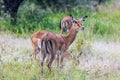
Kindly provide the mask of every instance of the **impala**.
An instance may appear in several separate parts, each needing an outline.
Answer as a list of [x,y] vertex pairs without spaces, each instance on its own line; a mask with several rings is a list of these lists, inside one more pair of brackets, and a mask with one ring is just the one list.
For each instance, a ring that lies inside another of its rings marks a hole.
[[[32,56],[33,55],[34,59],[36,59],[36,56],[40,52],[40,48],[42,47],[40,46],[41,38],[43,34],[47,33],[49,31],[41,30],[41,31],[38,31],[32,35],[31,40],[32,41],[32,47],[33,47],[34,53],[29,56]],[[62,64],[65,57],[66,59],[70,60],[72,57],[71,54],[68,51],[66,51],[62,58],[61,65]],[[48,59],[48,58],[47,59]],[[47,61],[48,61],[48,60]]]
[[[32,33],[31,39],[33,50],[34,52],[29,56],[33,56],[34,59],[36,59],[36,56],[40,50],[40,46],[38,46],[38,42],[40,41],[43,34],[49,31],[42,30],[40,31],[38,31],[33,34]],[[61,33],[68,31],[71,29],[72,23],[73,18],[71,14],[70,16],[67,16],[62,19],[60,25],[61,23],[60,27],[61,29]]]
[[74,19],[72,15],[70,15],[65,17],[61,20],[60,24],[61,34],[64,32],[69,32],[70,28],[71,30],[72,22],[73,18]]
[[48,31],[40,30],[42,31],[38,31],[33,34],[32,33],[31,39],[33,50],[34,52],[29,56],[33,56],[33,57],[36,61],[36,56],[40,50],[40,46],[39,48],[38,43],[39,42],[43,34],[47,32]]
[[41,39],[41,51],[40,62],[41,62],[40,64],[42,68],[43,71],[43,64],[46,57],[47,55],[49,58],[49,60],[47,66],[50,71],[51,71],[51,67],[52,63],[57,55],[58,60],[57,58],[58,64],[57,62],[58,66],[59,66],[62,60],[61,58],[62,58],[65,52],[73,42],[74,41],[78,30],[84,30],[84,28],[82,24],[82,22],[86,20],[87,16],[84,17],[78,20],[74,20],[73,18],[72,25],[72,26],[69,32],[68,32],[67,36],[63,36],[59,34],[55,34],[51,32],[48,32],[43,35]]
[[[40,46],[39,45],[41,44],[39,44],[41,40],[42,35],[48,32],[49,31],[42,30],[40,31],[39,31],[33,34],[31,38],[33,48],[34,52],[31,56],[33,55],[33,57],[36,61],[36,56],[40,51]],[[66,51],[62,58],[61,63],[62,65],[64,58],[65,58],[69,60],[73,58],[72,57],[71,54],[67,51]],[[50,58],[47,58],[47,62],[48,60]],[[58,61],[57,58],[56,60]]]
[[[33,56],[33,57],[36,61],[36,55],[40,52],[40,48],[41,48],[39,43],[41,40],[42,35],[48,32],[49,31],[40,30],[42,31],[39,31],[33,34],[31,38],[33,50],[35,51],[29,56]],[[65,58],[70,59],[68,57],[72,56],[71,55],[68,51],[65,52],[65,56],[62,57]],[[39,45],[38,46],[38,44],[39,44]]]

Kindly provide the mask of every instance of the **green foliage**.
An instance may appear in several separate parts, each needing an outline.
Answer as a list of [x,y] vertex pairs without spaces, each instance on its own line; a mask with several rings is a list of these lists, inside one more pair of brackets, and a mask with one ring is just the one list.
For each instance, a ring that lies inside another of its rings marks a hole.
[[101,35],[99,36],[103,36],[102,37],[107,39],[108,38],[113,37],[110,39],[114,39],[115,38],[120,40],[118,37],[119,35],[120,37],[119,32],[120,29],[119,24],[120,26],[119,22],[120,18],[119,15],[120,17],[119,11],[120,13],[119,7],[120,9],[120,6],[114,6],[118,4],[114,3],[113,4],[105,6],[101,6],[99,10],[95,15],[94,18],[95,18],[94,23],[93,34],[98,34],[94,36]]
[[70,12],[67,11],[67,10],[63,12],[60,10],[59,10],[55,12],[52,11],[51,8],[47,7],[46,9],[42,9],[40,5],[36,4],[37,3],[36,0],[33,1],[27,0],[23,2],[20,7],[17,14],[17,21],[16,25],[11,25],[10,20],[10,15],[6,13],[4,14],[2,14],[2,16],[0,19],[0,29],[3,30],[9,30],[9,31],[18,35],[22,35],[25,36],[26,34],[30,35],[36,31],[41,30],[47,30],[58,33],[60,32],[59,25],[61,19],[65,16],[72,14],[74,17],[79,19],[80,18],[85,15],[89,16],[88,17],[88,20],[84,23],[86,31],[84,32],[86,32],[84,36],[85,36],[90,39],[94,38],[92,37],[98,38],[102,38],[116,40],[120,40],[119,36],[120,32],[120,26],[119,28],[120,22],[119,24],[120,18],[119,10],[120,6],[115,3],[110,3],[108,4],[106,0],[106,3],[103,5],[99,6],[99,10],[96,12],[97,11],[92,11],[90,8],[86,7],[81,7],[75,6],[77,7],[72,7]]

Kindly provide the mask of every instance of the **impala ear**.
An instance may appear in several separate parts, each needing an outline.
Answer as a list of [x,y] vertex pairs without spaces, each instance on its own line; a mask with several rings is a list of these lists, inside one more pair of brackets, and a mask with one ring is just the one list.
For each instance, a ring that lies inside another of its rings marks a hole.
[[71,21],[74,23],[77,23],[77,21],[75,20]]
[[87,19],[88,16],[85,16],[81,18],[80,21],[83,22]]
[[71,15],[69,15],[71,19],[71,23],[72,22],[76,19]]
[[71,14],[69,15],[72,23],[74,23],[76,20]]
[[71,19],[75,18],[70,14],[69,17],[70,15]]

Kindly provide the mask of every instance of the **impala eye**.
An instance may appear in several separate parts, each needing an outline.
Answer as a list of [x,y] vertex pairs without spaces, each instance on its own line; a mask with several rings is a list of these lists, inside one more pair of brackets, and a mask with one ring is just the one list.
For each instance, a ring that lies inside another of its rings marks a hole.
[[77,24],[77,21],[74,20],[73,22]]

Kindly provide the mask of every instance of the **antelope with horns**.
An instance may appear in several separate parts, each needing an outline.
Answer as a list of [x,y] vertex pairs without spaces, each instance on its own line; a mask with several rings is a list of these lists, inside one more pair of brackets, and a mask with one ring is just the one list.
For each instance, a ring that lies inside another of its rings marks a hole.
[[52,63],[57,55],[57,59],[58,63],[57,61],[58,67],[61,62],[61,59],[63,56],[65,52],[73,42],[74,41],[78,30],[84,30],[84,25],[83,27],[82,22],[86,20],[87,16],[84,16],[84,17],[78,20],[74,20],[73,18],[72,25],[72,26],[70,30],[67,35],[68,36],[63,36],[59,34],[55,34],[51,32],[48,32],[43,35],[41,39],[41,51],[40,55],[41,53],[40,60],[41,63],[40,64],[42,68],[42,72],[43,70],[43,64],[46,57],[47,55],[49,58],[49,60],[47,66],[50,71],[51,71],[51,67]]

